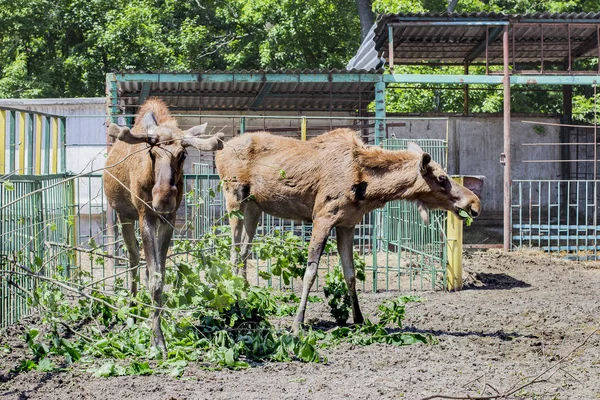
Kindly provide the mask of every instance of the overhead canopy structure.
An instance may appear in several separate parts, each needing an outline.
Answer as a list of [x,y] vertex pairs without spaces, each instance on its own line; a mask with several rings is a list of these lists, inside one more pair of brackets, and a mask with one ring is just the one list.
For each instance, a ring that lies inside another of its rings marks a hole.
[[284,71],[210,71],[194,73],[141,73],[121,72],[107,75],[107,91],[120,107],[134,108],[140,105],[150,96],[157,96],[164,99],[172,110],[218,111],[232,111],[236,112],[251,111],[301,111],[360,112],[373,100],[375,83],[374,75],[380,75],[383,71],[335,70],[288,70]]
[[408,64],[462,64],[503,65],[503,47],[502,32],[506,25],[509,31],[509,59],[513,71],[536,66],[537,72],[542,72],[546,69],[572,71],[574,61],[587,58],[598,57],[600,52],[599,41],[600,13],[564,13],[560,14],[542,13],[519,15],[509,15],[494,13],[448,13],[387,14],[380,15],[356,55],[346,67],[364,69],[380,67],[384,59],[389,65]]

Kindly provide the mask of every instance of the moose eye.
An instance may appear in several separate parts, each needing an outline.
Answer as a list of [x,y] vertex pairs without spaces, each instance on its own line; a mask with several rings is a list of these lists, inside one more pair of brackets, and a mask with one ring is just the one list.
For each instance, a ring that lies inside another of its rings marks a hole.
[[447,181],[447,177],[444,175],[440,175],[442,176],[437,177],[438,182],[441,184],[445,184]]

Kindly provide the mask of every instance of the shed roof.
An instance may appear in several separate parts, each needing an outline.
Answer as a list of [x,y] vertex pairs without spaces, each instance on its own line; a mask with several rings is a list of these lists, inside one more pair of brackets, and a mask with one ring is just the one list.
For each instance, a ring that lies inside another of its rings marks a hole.
[[502,31],[505,25],[509,26],[509,52],[512,63],[537,63],[543,58],[545,62],[565,63],[570,52],[572,59],[594,57],[598,57],[598,26],[600,22],[600,13],[541,13],[517,15],[494,13],[445,13],[434,13],[382,14],[378,17],[369,34],[363,42],[356,55],[348,64],[347,68],[380,68],[383,61],[389,59],[389,27],[393,27],[394,64],[430,63],[434,62],[460,64],[469,63],[486,63],[486,42],[488,64],[502,64]]
[[149,96],[158,96],[167,102],[171,109],[180,110],[215,111],[221,110],[236,111],[355,111],[367,106],[374,97],[374,74],[381,74],[383,71],[341,70],[319,70],[241,71],[210,71],[194,73],[155,73],[119,72],[111,75],[115,78],[121,107],[137,107]]

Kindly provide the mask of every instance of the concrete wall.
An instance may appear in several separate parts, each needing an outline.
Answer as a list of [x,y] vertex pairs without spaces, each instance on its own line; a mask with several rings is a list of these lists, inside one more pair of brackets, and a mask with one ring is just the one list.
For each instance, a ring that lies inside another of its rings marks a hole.
[[[484,217],[499,218],[503,211],[503,167],[500,163],[500,155],[503,151],[503,119],[499,117],[457,117],[447,120],[408,120],[405,127],[387,130],[399,138],[419,138],[442,139],[448,138],[448,170],[449,174],[470,175],[482,175],[486,177],[482,194],[482,202],[484,209]],[[560,160],[560,146],[528,146],[523,144],[556,143],[560,142],[560,127],[546,126],[524,122],[525,118],[512,117],[511,126],[512,179],[560,179],[560,163],[555,162],[545,163],[527,163],[533,160]],[[551,123],[559,123],[558,118],[526,118],[527,121]]]

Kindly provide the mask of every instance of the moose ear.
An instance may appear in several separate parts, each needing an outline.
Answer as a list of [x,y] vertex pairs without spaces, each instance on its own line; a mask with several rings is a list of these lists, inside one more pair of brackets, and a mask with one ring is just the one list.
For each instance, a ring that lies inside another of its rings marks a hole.
[[148,134],[152,134],[158,125],[158,124],[155,117],[153,111],[148,111],[150,112],[145,113],[143,118],[142,121],[142,125]]
[[191,128],[186,131],[185,132],[185,136],[188,137],[193,137],[203,135],[205,132],[207,127],[207,123],[205,123],[200,125],[191,127]]
[[414,152],[419,153],[419,154],[424,152],[420,146],[417,143],[413,142],[409,142],[407,145],[407,149]]
[[431,156],[427,153],[422,152],[422,158],[420,164],[420,168],[421,172],[425,172],[427,170],[428,166],[431,161]]

